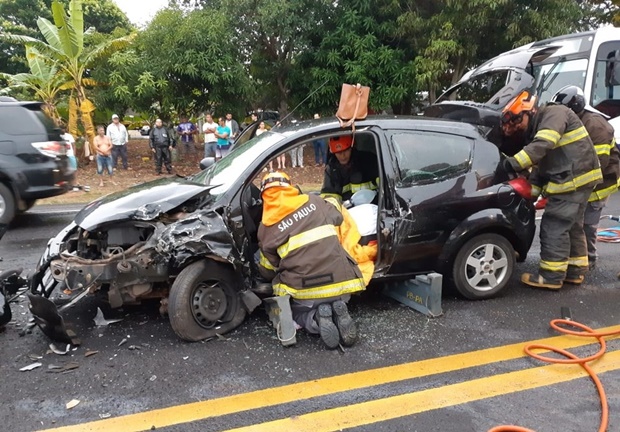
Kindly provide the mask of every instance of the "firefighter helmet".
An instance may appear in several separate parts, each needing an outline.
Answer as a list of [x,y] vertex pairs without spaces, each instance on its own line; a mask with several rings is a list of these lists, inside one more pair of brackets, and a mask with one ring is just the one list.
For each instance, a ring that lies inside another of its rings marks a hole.
[[282,187],[291,186],[290,177],[286,173],[277,171],[275,172],[271,172],[265,175],[262,180],[261,185],[261,192],[269,188],[274,187]]
[[337,153],[345,150],[352,147],[353,143],[353,139],[352,135],[344,135],[342,136],[330,137],[329,142],[329,148],[331,153]]
[[536,96],[531,94],[527,91],[522,91],[521,93],[511,100],[503,110],[502,113],[501,120],[502,124],[511,123],[517,124],[521,122],[525,113],[532,112],[536,107]]
[[572,85],[567,85],[559,90],[552,98],[551,101],[557,103],[565,105],[577,114],[581,113],[585,109],[586,105],[585,98],[583,91],[580,87]]

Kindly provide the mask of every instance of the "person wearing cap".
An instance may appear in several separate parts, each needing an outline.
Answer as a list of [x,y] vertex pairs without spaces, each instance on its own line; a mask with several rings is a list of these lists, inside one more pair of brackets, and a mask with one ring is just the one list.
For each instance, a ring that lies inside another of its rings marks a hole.
[[541,256],[538,274],[523,273],[521,280],[526,285],[539,288],[560,289],[564,283],[581,284],[588,269],[587,246],[583,227],[584,213],[589,198],[594,188],[603,178],[596,152],[586,129],[579,118],[572,110],[561,104],[549,103],[538,109],[536,103],[536,96],[525,90],[509,102],[502,112],[501,122],[503,134],[509,137],[523,132],[528,142],[515,156],[506,159],[506,168],[521,172],[532,169],[529,180],[532,185],[532,195],[537,196],[542,193],[548,200],[540,227]]
[[127,151],[128,133],[124,125],[120,121],[118,114],[112,114],[112,123],[107,126],[106,134],[112,143],[112,164],[114,169],[116,169],[118,158],[120,156],[122,161],[123,169],[128,170]]
[[323,184],[320,194],[323,198],[332,197],[336,198],[341,202],[349,200],[355,192],[366,189],[373,190],[378,189],[379,179],[377,159],[374,154],[357,150],[353,145],[353,135],[343,135],[329,138],[329,149],[334,157],[330,158],[325,168]]
[[340,242],[336,228],[342,224],[344,218],[337,208],[316,195],[303,194],[291,184],[289,175],[277,171],[264,175],[261,185],[261,194],[263,201],[263,212],[257,235],[260,249],[258,266],[261,274],[265,279],[272,281],[273,291],[276,296],[291,295],[291,307],[294,321],[302,328],[313,334],[319,334],[325,345],[331,349],[337,348],[340,342],[347,347],[353,345],[357,339],[357,330],[354,322],[348,312],[346,304],[351,294],[366,289],[361,272],[353,258],[345,251]]
[[614,134],[614,129],[609,123],[604,115],[586,103],[582,88],[572,85],[568,85],[559,90],[550,100],[565,105],[577,114],[590,136],[597,154],[603,175],[603,182],[596,185],[588,200],[584,217],[584,230],[587,243],[589,267],[591,270],[595,268],[597,257],[596,242],[597,230],[602,212],[610,195],[618,191],[618,180],[620,176],[620,153],[616,145]]
[[155,162],[156,172],[157,176],[162,174],[162,161],[165,166],[168,174],[172,174],[171,157],[171,150],[176,146],[176,142],[168,128],[164,126],[161,119],[156,119],[154,128],[150,130],[149,145],[152,151],[156,156]]

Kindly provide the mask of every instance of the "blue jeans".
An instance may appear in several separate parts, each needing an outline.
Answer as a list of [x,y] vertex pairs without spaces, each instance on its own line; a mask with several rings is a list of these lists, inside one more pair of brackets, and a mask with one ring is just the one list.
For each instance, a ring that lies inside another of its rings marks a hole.
[[327,163],[327,143],[325,139],[319,140],[313,140],[313,145],[315,157],[315,163],[318,165]]
[[98,154],[96,162],[97,162],[97,172],[99,175],[103,175],[104,169],[108,169],[107,170],[110,176],[113,174],[113,169],[112,156],[103,156]]
[[209,142],[205,143],[204,152],[204,157],[215,157],[216,155],[217,142],[215,141],[213,142]]

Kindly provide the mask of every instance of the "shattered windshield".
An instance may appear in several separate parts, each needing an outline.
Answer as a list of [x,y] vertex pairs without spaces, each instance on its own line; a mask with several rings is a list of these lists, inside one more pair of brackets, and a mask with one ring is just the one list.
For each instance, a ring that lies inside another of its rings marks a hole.
[[243,173],[248,166],[261,157],[262,153],[267,150],[275,144],[285,138],[281,133],[270,131],[260,135],[233,149],[228,156],[221,159],[211,166],[196,174],[188,177],[188,180],[201,184],[217,186],[209,192],[216,198],[226,192],[238,179]]

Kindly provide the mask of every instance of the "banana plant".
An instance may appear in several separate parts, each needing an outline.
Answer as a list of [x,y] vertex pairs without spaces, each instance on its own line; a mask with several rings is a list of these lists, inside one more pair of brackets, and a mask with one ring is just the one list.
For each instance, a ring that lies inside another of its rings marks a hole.
[[4,89],[0,90],[0,94],[5,94],[14,89],[24,88],[34,92],[39,99],[44,102],[43,110],[58,124],[61,120],[56,107],[59,93],[64,90],[69,90],[73,88],[73,82],[68,79],[67,75],[60,71],[56,64],[46,62],[40,52],[34,46],[26,45],[26,57],[30,71],[30,73],[10,74],[0,73],[0,77],[6,79],[9,85]]
[[96,83],[87,77],[87,71],[96,66],[97,59],[128,46],[135,34],[102,42],[97,45],[85,47],[84,38],[95,30],[91,28],[84,31],[83,0],[71,0],[68,6],[68,14],[59,0],[54,0],[51,5],[53,22],[41,17],[37,21],[37,25],[43,36],[44,41],[27,36],[6,34],[0,35],[3,39],[36,48],[50,68],[56,67],[57,71],[65,75],[72,84],[67,87],[62,87],[71,90],[68,129],[70,133],[77,135],[78,117],[83,126],[90,146],[85,146],[85,156],[89,156],[94,153],[93,143],[95,135],[92,116],[95,106],[88,97],[88,88]]

